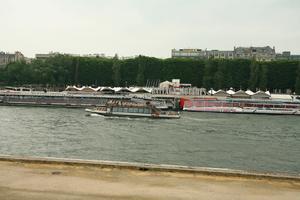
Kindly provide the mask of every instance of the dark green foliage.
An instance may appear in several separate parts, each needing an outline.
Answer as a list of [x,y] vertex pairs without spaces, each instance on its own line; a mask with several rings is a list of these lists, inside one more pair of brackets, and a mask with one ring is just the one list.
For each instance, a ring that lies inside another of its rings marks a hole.
[[215,86],[215,82],[214,84],[215,79],[214,78],[218,68],[217,67],[217,60],[210,59],[205,61],[204,72],[203,82],[203,86],[208,89],[216,87]]
[[295,86],[295,90],[296,94],[300,95],[300,61],[298,65],[297,76]]
[[250,71],[249,88],[254,91],[255,91],[260,88],[261,85],[264,84],[265,84],[264,81],[261,83],[261,76],[264,80],[265,78],[262,74],[262,69],[260,63],[257,62],[253,60],[250,65]]
[[140,56],[133,59],[119,60],[116,56],[112,59],[102,58],[73,57],[64,55],[59,55],[45,60],[34,60],[29,64],[22,62],[12,63],[0,70],[0,84],[5,85],[12,85],[35,84],[45,85],[62,86],[74,84],[79,85],[121,86],[131,86],[133,85],[144,86],[147,80],[162,80],[181,79],[181,83],[191,83],[193,86],[218,89],[228,89],[232,86],[235,90],[242,89],[250,89],[255,90],[258,88],[263,90],[286,89],[290,89],[299,93],[300,78],[299,65],[297,61],[283,61],[261,62],[240,59],[230,60],[217,59],[201,60],[179,59],[161,59],[150,57]]
[[113,60],[112,71],[112,76],[113,82],[115,87],[118,87],[120,84],[120,62],[117,56],[115,56]]
[[148,60],[144,58],[146,57],[139,56],[138,61],[138,71],[137,75],[136,82],[138,86],[143,86],[145,82],[145,74],[144,76],[145,70],[145,65],[147,61]]
[[259,82],[259,89],[261,90],[265,90],[267,89],[268,73],[268,66],[267,66],[264,64],[260,66]]

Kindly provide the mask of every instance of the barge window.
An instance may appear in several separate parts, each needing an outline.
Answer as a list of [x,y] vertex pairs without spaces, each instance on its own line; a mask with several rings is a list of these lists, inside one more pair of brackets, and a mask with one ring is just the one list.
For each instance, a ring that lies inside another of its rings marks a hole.
[[128,108],[123,108],[123,112],[127,113],[128,112]]
[[144,113],[144,109],[143,108],[139,108],[139,113]]
[[139,109],[138,108],[134,108],[134,113],[138,113],[139,111]]
[[123,112],[123,108],[122,107],[118,107],[118,112]]
[[128,112],[133,113],[134,111],[134,109],[133,108],[129,108],[128,111]]
[[150,109],[149,108],[145,108],[144,111],[145,114],[150,114]]
[[117,112],[117,107],[113,107],[112,111],[115,112]]

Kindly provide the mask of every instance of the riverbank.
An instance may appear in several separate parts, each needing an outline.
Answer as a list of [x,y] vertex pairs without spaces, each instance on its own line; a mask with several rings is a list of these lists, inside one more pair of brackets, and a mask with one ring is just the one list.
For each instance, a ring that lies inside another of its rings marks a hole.
[[300,194],[300,181],[299,177],[295,177],[267,174],[253,174],[240,171],[233,171],[213,169],[180,167],[172,166],[150,165],[96,161],[73,160],[40,158],[21,158],[2,156],[0,159],[0,199],[8,199],[12,200],[21,199],[88,199],[213,199],[231,200],[234,199],[297,199]]

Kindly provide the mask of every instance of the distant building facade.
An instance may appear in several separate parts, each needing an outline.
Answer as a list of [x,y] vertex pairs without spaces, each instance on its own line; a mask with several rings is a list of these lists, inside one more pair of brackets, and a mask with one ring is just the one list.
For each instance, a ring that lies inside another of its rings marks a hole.
[[191,49],[172,49],[172,58],[182,58],[203,59],[207,59],[211,58],[220,59],[253,59],[259,61],[270,61],[283,59],[288,60],[300,60],[300,55],[291,55],[291,53],[286,51],[281,54],[276,54],[275,47],[271,48],[270,46],[266,46],[264,47],[236,47],[235,46],[233,50],[224,51],[218,50],[213,50]]
[[46,54],[41,53],[39,54],[35,54],[35,58],[41,60],[45,60],[49,58],[54,57],[58,55],[63,55],[76,57],[80,57],[80,55],[78,54],[71,54],[63,53],[55,52],[51,52]]
[[267,47],[234,47],[234,52],[235,58],[249,59],[253,59],[259,61],[270,61],[275,60],[276,56],[275,47],[271,48],[270,46],[265,46]]
[[0,52],[0,67],[4,67],[8,64],[14,62],[25,60],[25,59],[24,55],[20,52],[16,51],[15,53],[10,53]]
[[35,57],[37,59],[43,60],[47,59],[51,57],[54,57],[56,55],[53,53],[50,53],[46,54],[36,54]]
[[284,51],[284,52],[276,54],[276,59],[279,60],[295,60],[300,61],[300,55],[292,55],[290,51]]
[[104,53],[95,53],[93,54],[86,54],[82,55],[82,57],[86,57],[99,58],[105,58],[106,57]]
[[81,55],[79,54],[60,53],[58,52],[49,52],[51,53],[41,54],[43,53],[35,54],[35,58],[41,60],[45,60],[49,58],[54,57],[58,55],[62,55],[76,57],[81,57],[98,58],[109,58],[103,53],[86,54]]

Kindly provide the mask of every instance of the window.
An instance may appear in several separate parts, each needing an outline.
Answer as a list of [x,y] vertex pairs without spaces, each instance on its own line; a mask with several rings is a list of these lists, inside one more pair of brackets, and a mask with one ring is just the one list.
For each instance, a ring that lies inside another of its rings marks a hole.
[[139,111],[139,109],[138,108],[134,108],[134,113],[138,113]]
[[150,109],[149,108],[145,108],[144,111],[145,114],[150,114]]
[[144,109],[142,108],[137,109],[139,110],[139,113],[144,113]]
[[128,112],[133,113],[134,111],[134,109],[133,108],[129,108],[128,111]]
[[128,108],[123,108],[123,112],[128,112]]

